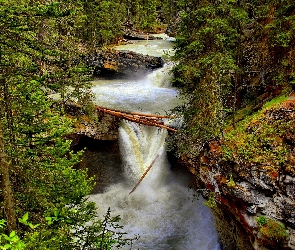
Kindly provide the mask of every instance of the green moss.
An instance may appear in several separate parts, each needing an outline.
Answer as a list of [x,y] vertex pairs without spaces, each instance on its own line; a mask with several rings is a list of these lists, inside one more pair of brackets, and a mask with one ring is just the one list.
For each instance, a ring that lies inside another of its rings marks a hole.
[[286,240],[289,236],[289,235],[285,227],[282,223],[272,219],[267,218],[264,216],[260,216],[257,220],[258,227],[259,231],[259,235],[261,239],[263,239],[267,243],[271,245],[275,245],[280,244]]
[[256,220],[259,227],[260,227],[264,226],[267,222],[267,218],[265,216],[261,216],[256,219]]
[[279,96],[275,98],[274,98],[268,102],[263,106],[262,111],[266,110],[267,109],[278,107],[282,102],[286,101],[288,97],[284,95],[280,96]]
[[268,113],[278,108],[283,101],[287,100],[287,96],[280,96],[266,103],[260,111],[244,117],[241,121],[237,122],[235,128],[229,126],[226,132],[222,146],[223,157],[227,160],[243,160],[252,163],[256,163],[268,166],[272,166],[276,170],[287,162],[288,150],[287,146],[281,137],[285,131],[294,131],[294,121],[285,119],[283,116],[275,119],[267,116]]
[[209,195],[208,199],[204,202],[205,205],[210,208],[213,209],[217,207],[217,205],[215,197],[215,193],[213,192],[212,191]]
[[226,181],[227,186],[231,188],[234,188],[236,185],[235,181],[233,179],[232,174],[230,174],[230,179]]

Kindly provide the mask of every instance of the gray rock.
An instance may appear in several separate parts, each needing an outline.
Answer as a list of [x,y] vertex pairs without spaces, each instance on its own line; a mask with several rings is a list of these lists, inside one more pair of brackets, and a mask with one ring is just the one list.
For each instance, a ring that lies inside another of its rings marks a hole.
[[87,55],[83,59],[84,63],[89,66],[94,67],[94,75],[98,77],[108,77],[113,78],[125,76],[133,76],[131,77],[140,76],[144,72],[150,71],[154,69],[162,67],[164,64],[164,60],[160,57],[156,57],[144,55],[129,51],[122,51],[109,50],[105,51],[102,51]]

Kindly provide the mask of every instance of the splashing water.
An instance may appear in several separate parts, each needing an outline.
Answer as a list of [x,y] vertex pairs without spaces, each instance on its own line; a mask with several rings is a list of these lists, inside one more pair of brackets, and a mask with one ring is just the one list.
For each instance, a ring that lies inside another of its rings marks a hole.
[[181,103],[181,100],[177,98],[178,94],[177,90],[171,87],[171,74],[168,72],[172,69],[172,64],[165,64],[164,67],[153,72],[139,80],[98,80],[93,82],[94,84],[92,91],[95,95],[95,104],[109,108],[120,109],[127,111],[133,111],[150,112],[155,113],[168,111]]
[[[123,122],[120,131],[120,143],[122,155],[124,162],[124,178],[120,183],[112,185],[102,194],[94,195],[90,198],[100,206],[100,213],[104,213],[108,207],[112,207],[112,213],[121,215],[123,225],[126,232],[128,232],[128,236],[139,235],[139,239],[135,244],[133,249],[148,250],[164,250],[169,249],[178,250],[210,250],[219,249],[218,241],[211,215],[208,208],[204,206],[202,199],[193,201],[193,191],[187,188],[188,181],[188,177],[184,174],[172,172],[167,161],[165,146],[165,140],[167,132],[154,127],[140,126],[136,124],[127,122]],[[129,193],[145,171],[150,165],[157,156],[157,158],[150,170],[135,191],[129,195]]]
[[[166,153],[165,142],[167,131],[159,128],[135,124],[123,120],[119,132],[120,149],[123,161],[122,172],[122,181],[111,183],[103,193],[91,195],[90,199],[96,202],[99,208],[98,214],[104,214],[110,206],[113,215],[119,214],[122,218],[121,223],[130,238],[139,234],[139,240],[135,242],[132,249],[149,250],[216,250],[220,249],[216,232],[210,211],[203,203],[203,199],[194,200],[194,191],[188,189],[189,177],[183,173],[171,171]],[[181,101],[177,98],[178,92],[171,87],[169,71],[172,65],[167,64],[164,68],[157,70],[140,80],[135,81],[131,80],[95,82],[93,90],[97,98],[96,104],[103,106],[131,111],[138,111],[164,113],[177,105]],[[144,173],[153,162],[152,167],[135,191],[129,194]],[[121,249],[131,249],[127,247]]]

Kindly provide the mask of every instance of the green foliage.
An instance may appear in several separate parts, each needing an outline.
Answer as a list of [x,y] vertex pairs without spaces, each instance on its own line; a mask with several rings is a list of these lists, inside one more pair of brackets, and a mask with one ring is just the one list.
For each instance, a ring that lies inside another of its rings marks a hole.
[[253,13],[256,19],[259,23],[259,26],[253,37],[260,46],[262,46],[262,49],[257,51],[257,57],[260,59],[259,66],[269,71],[269,73],[273,79],[274,83],[282,85],[289,83],[294,71],[294,63],[290,56],[294,54],[294,46],[293,42],[294,38],[294,13],[295,15],[294,2],[286,0],[288,1],[272,1],[264,3],[259,3],[257,2],[253,3]]
[[[19,237],[19,236],[16,231],[12,231],[8,234],[2,233],[0,237],[0,249],[4,249],[19,250],[26,249],[27,246],[25,241]],[[18,219],[20,223],[26,226],[29,226],[32,230],[37,228],[39,225],[40,224],[34,225],[28,221],[29,215],[30,214],[26,213],[22,216],[24,217]],[[7,222],[3,219],[1,220],[0,221],[0,228],[1,230],[5,229],[6,223]]]
[[19,222],[24,225],[28,226],[32,229],[33,229],[37,228],[40,224],[33,225],[32,223],[28,221],[29,215],[28,211],[27,213],[24,214],[23,217],[18,219]]
[[165,12],[169,10],[163,7],[161,2],[157,0],[152,0],[146,1],[140,0],[132,1],[128,0],[120,1],[116,0],[110,1],[87,0],[89,1],[83,1],[82,7],[84,12],[80,19],[82,28],[79,36],[94,49],[105,46],[111,43],[116,43],[118,39],[122,37],[123,24],[126,23],[130,24],[135,29],[139,31],[150,32],[154,32],[160,26],[164,24],[157,18],[161,15],[165,17]]
[[[85,244],[85,248],[100,249],[98,243],[109,246],[127,244],[122,234],[118,239],[120,232],[108,231],[113,222],[118,222],[118,217],[112,218],[109,211],[104,220],[104,224],[97,218],[95,205],[84,198],[91,192],[93,185],[93,180],[88,178],[86,170],[78,170],[74,167],[80,160],[82,152],[71,152],[71,141],[66,139],[66,135],[72,132],[73,121],[64,115],[63,107],[69,100],[85,105],[85,100],[90,100],[88,79],[91,72],[82,64],[79,52],[78,28],[82,25],[81,16],[83,12],[81,2],[67,2],[35,3],[30,4],[25,1],[9,1],[0,6],[1,27],[0,58],[0,110],[6,154],[10,163],[8,171],[11,185],[14,193],[12,198],[15,202],[15,207],[5,207],[6,203],[1,202],[1,209],[14,209],[17,215],[23,215],[18,221],[17,231],[12,229],[8,235],[3,232],[1,249],[81,249]],[[49,88],[53,88],[61,94],[62,107],[54,105],[47,95]],[[0,225],[4,231],[5,221],[1,219]],[[106,234],[103,238],[100,234],[101,230]],[[114,227],[119,228],[117,223]]]
[[130,22],[134,23],[136,28],[140,30],[144,30],[147,32],[152,32],[154,27],[157,25],[157,8],[160,8],[161,4],[158,0],[152,0],[146,1],[140,0],[136,0],[134,1],[126,1],[127,14],[128,14],[127,18]]
[[[126,238],[124,237],[126,233],[122,230],[124,228],[119,224],[120,218],[119,216],[111,217],[111,213],[110,208],[101,220],[98,218],[95,212],[95,204],[87,201],[74,205],[75,204],[65,207],[57,207],[46,212],[47,226],[33,234],[27,235],[26,239],[29,249],[33,249],[37,243],[41,249],[53,248],[72,249],[111,249],[114,247],[119,247],[125,245],[131,245],[136,238]],[[39,242],[39,238],[43,238],[42,242]]]
[[15,231],[13,231],[8,234],[10,235],[4,234],[2,234],[0,240],[6,242],[2,244],[4,245],[0,245],[0,249],[7,250],[5,249],[17,250],[21,250],[26,248],[26,246],[24,242],[18,237]]
[[[82,209],[77,209],[78,207],[68,209],[64,208],[60,211],[54,208],[52,217],[49,216],[45,218],[47,219],[49,228],[43,224],[39,230],[35,229],[40,225],[32,225],[28,220],[28,212],[22,218],[18,218],[20,223],[28,227],[24,234],[20,234],[14,231],[8,234],[2,233],[0,237],[0,249],[10,249],[14,250],[29,249],[52,249],[86,249],[109,250],[115,247],[118,248],[127,245],[132,245],[132,242],[138,238],[126,238],[124,237],[126,233],[122,231],[123,227],[119,224],[120,218],[119,216],[111,217],[111,212],[109,208],[102,221],[97,218],[95,214],[95,204],[89,202],[84,204]],[[0,229],[5,229],[5,220],[0,220]],[[79,210],[83,210],[84,216],[79,213]]]
[[[295,67],[293,58],[294,54],[294,3],[287,0],[282,2],[274,1],[263,2],[255,1],[210,1],[202,0],[197,2],[193,1],[179,2],[178,6],[182,8],[180,26],[176,42],[175,60],[179,61],[174,70],[174,85],[180,87],[182,96],[187,100],[187,104],[177,110],[184,116],[184,126],[179,136],[180,150],[196,155],[204,142],[214,138],[223,136],[225,125],[224,120],[231,116],[234,127],[236,120],[240,119],[237,112],[239,108],[243,108],[250,103],[261,101],[264,97],[258,98],[262,93],[267,93],[266,97],[279,95],[282,88],[287,88],[288,84],[294,86]],[[198,146],[192,147],[195,141]]]
[[136,238],[128,239],[124,238],[125,232],[120,231],[123,227],[119,224],[118,223],[120,220],[120,216],[111,217],[111,212],[110,208],[109,208],[102,222],[99,222],[94,225],[98,230],[99,233],[96,240],[95,245],[98,249],[109,250],[113,249],[113,247],[117,247],[115,248],[121,247],[127,245],[132,245],[132,242],[138,238]]
[[287,97],[283,96],[274,99],[271,101],[265,104],[262,110],[247,117],[236,124],[236,128],[228,128],[222,147],[223,156],[227,159],[236,161],[243,160],[249,162],[258,163],[263,165],[270,166],[274,169],[278,170],[287,162],[288,156],[288,150],[286,145],[285,145],[280,137],[286,131],[294,131],[292,120],[284,120],[284,118],[278,119],[270,119],[267,114],[275,111],[277,106]]
[[122,35],[121,25],[124,20],[125,10],[125,6],[118,1],[102,1],[93,0],[89,1],[85,1],[83,6],[85,11],[84,16],[84,31],[83,38],[93,46],[93,47],[98,46],[106,45],[116,41],[116,39]]
[[265,216],[261,216],[256,219],[258,225],[260,237],[269,245],[279,245],[283,243],[289,236],[288,232],[286,230],[285,226],[281,223],[272,219],[266,218]]
[[241,24],[247,16],[245,12],[238,6],[232,3],[211,3],[206,1],[202,1],[182,14],[182,19],[179,37],[177,37],[176,52],[176,58],[180,63],[174,68],[174,85],[182,87],[182,92],[188,101],[184,114],[186,123],[188,127],[187,134],[202,141],[219,136],[223,128],[223,120],[226,112],[224,112],[227,105],[225,101],[232,87],[233,73],[238,72],[239,68],[237,61],[237,57],[239,45],[239,37]]
[[213,192],[211,193],[210,193],[208,198],[204,203],[205,205],[212,209],[216,208],[217,206],[216,200],[215,197],[215,193]]

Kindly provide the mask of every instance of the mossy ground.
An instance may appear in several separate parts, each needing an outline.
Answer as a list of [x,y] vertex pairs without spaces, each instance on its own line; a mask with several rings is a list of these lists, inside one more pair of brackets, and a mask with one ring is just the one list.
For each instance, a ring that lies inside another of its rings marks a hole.
[[288,96],[279,96],[266,103],[260,110],[249,115],[250,111],[249,107],[239,111],[239,113],[235,116],[240,120],[234,125],[230,123],[225,131],[224,138],[222,142],[222,154],[225,159],[237,162],[244,161],[250,163],[259,164],[277,171],[283,167],[294,173],[294,167],[289,166],[289,160],[292,149],[292,140],[285,140],[288,134],[292,139],[295,133],[295,100],[288,100]]

